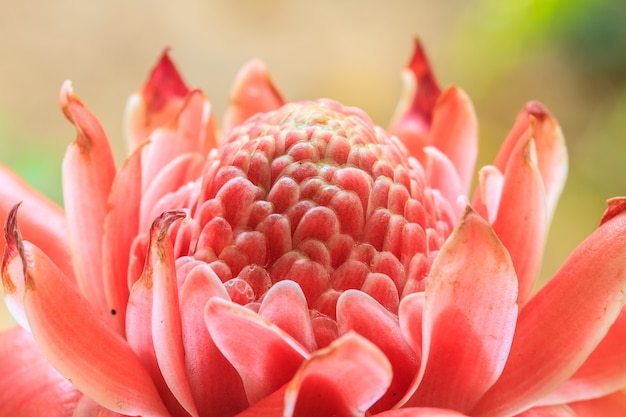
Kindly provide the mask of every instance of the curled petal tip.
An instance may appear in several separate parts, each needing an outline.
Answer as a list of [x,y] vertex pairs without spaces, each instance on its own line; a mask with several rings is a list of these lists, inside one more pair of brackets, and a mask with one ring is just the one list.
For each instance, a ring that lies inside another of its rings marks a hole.
[[[20,256],[21,259],[24,259],[23,252],[23,246],[21,234],[17,225],[17,213],[21,202],[13,207],[8,214],[5,224],[4,231],[6,245],[2,263],[2,280],[5,292],[9,295],[17,290],[15,283],[11,279],[9,269],[9,265],[16,256]],[[23,262],[23,276],[26,277],[26,264]]]
[[158,62],[152,71],[146,83],[143,87],[141,92],[149,107],[149,111],[156,112],[162,109],[172,97],[185,97],[189,90],[169,56],[170,46],[165,46]]
[[416,38],[413,55],[407,68],[413,73],[417,83],[417,89],[412,106],[414,112],[421,114],[429,124],[432,120],[432,116],[435,105],[441,93],[440,87],[436,80],[430,63],[427,57],[424,49],[420,41]]
[[601,225],[624,212],[626,209],[626,197],[615,197],[607,200],[607,208],[604,213],[601,219],[600,224]]
[[164,212],[158,217],[153,221],[152,228],[152,233],[157,233],[158,239],[159,241],[163,239],[167,231],[173,222],[186,216],[186,212],[182,210],[169,210]]
[[75,94],[70,80],[65,80],[62,85],[59,94],[59,103],[61,108],[64,115],[70,122],[74,123],[74,118],[70,109],[70,102],[74,101],[80,103],[80,101]]

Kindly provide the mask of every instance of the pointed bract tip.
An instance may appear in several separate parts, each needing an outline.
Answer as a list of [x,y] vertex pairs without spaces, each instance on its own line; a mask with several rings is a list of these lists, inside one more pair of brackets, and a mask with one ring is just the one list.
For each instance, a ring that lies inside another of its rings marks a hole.
[[166,46],[163,50],[162,54],[158,62],[151,72],[149,77],[142,89],[141,93],[148,106],[151,111],[156,112],[163,108],[172,97],[177,97],[182,98],[186,96],[189,90],[175,66],[169,55],[170,46]]
[[529,115],[533,116],[541,122],[547,116],[549,116],[549,112],[547,108],[541,103],[537,101],[531,101],[527,103],[524,108]]
[[161,242],[165,237],[169,228],[173,222],[186,216],[186,212],[182,210],[169,210],[164,212],[153,221],[151,229],[151,239],[156,239],[156,242]]
[[[15,291],[16,287],[12,280],[10,278],[8,267],[9,263],[17,256],[24,260],[24,253],[22,237],[17,224],[17,215],[18,209],[21,204],[21,202],[15,205],[8,213],[4,228],[4,233],[6,244],[2,262],[2,267],[1,272],[3,285],[6,293],[11,293]],[[27,278],[26,269],[26,265],[23,261],[23,276]]]
[[441,89],[435,77],[430,63],[421,42],[416,38],[414,44],[414,49],[412,57],[409,63],[408,68],[413,74],[416,80],[417,85],[417,89],[412,107],[418,112],[424,115],[429,124],[432,119],[432,114],[436,103],[441,93]]
[[626,210],[626,197],[615,197],[607,200],[607,208],[603,214],[599,225],[602,225],[613,218],[620,214]]
[[62,85],[59,94],[59,103],[62,111],[65,117],[72,123],[74,123],[74,118],[69,107],[71,101],[82,104],[79,98],[75,94],[70,80],[65,80]]

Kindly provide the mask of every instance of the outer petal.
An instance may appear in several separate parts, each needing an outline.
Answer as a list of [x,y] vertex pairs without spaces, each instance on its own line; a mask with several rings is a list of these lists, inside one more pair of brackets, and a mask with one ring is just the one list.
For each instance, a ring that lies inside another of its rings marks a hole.
[[289,381],[308,354],[297,342],[276,326],[266,321],[250,310],[215,297],[210,299],[205,312],[205,319],[210,333],[215,343],[227,359],[231,362],[241,375],[250,403],[253,404],[276,390]]
[[517,274],[519,289],[518,303],[523,306],[529,297],[540,269],[547,228],[546,209],[543,185],[538,169],[533,139],[519,142],[512,154],[507,165],[497,215],[492,227],[510,254]]
[[159,61],[152,71],[141,91],[131,96],[127,104],[126,115],[127,135],[131,149],[135,149],[157,128],[170,122],[183,106],[184,100],[189,90],[168,55],[169,48],[165,48]]
[[241,70],[237,76],[223,123],[223,132],[227,135],[233,127],[237,126],[254,114],[261,112],[267,112],[280,108],[285,102],[281,95],[271,81],[264,64],[261,61],[255,60],[246,64]]
[[21,242],[16,224],[10,224],[7,229],[13,231],[20,257],[24,265],[25,292],[24,297],[24,306],[34,338],[41,351],[55,368],[83,393],[109,409],[131,415],[164,416],[168,415],[147,372],[130,347],[111,326],[105,323],[100,315],[43,252],[28,242]]
[[606,210],[613,216],[607,220],[575,250],[565,264],[548,284],[528,302],[521,312],[508,361],[501,377],[471,413],[476,416],[493,416],[508,415],[522,411],[556,388],[574,373],[600,342],[616,319],[622,307],[626,290],[626,212],[621,199],[612,203],[620,206],[622,211]]
[[423,338],[422,379],[408,405],[431,406],[454,409],[464,412],[470,409],[498,378],[506,360],[513,335],[517,316],[517,284],[513,267],[509,255],[489,226],[479,215],[469,209],[441,249],[434,262],[427,282],[422,325]]
[[393,410],[386,411],[375,415],[375,417],[449,417],[453,417],[466,416],[466,415],[453,410],[442,409],[438,408],[418,407],[411,408],[405,408]]
[[128,273],[131,246],[133,241],[139,232],[139,212],[141,197],[141,147],[138,147],[126,160],[114,181],[109,199],[108,210],[105,219],[102,242],[104,290],[110,314],[114,316],[115,326],[123,337],[125,333],[125,324],[126,310],[129,296]]
[[185,349],[186,368],[190,383],[193,396],[200,415],[205,416],[224,417],[231,416],[247,407],[248,403],[241,378],[233,366],[224,356],[216,346],[208,331],[203,315],[197,313],[203,311],[209,299],[213,297],[228,298],[225,288],[213,270],[206,263],[193,268],[187,275],[182,286],[180,303],[182,323],[182,332]]
[[536,407],[516,415],[516,417],[577,417],[577,414],[570,408],[564,405],[556,405],[554,406]]
[[123,415],[112,411],[101,406],[94,401],[90,397],[82,396],[73,412],[72,417],[124,417]]
[[108,197],[116,172],[113,156],[108,140],[98,121],[83,105],[73,92],[70,83],[66,82],[60,91],[60,100],[63,111],[68,120],[75,125],[77,132],[76,141],[68,148],[63,163],[63,184],[64,202],[69,235],[69,243],[77,282],[82,292],[97,309],[104,313],[109,313],[105,297],[102,276],[102,241],[104,221],[108,205]]
[[612,393],[626,386],[626,350],[623,345],[626,340],[626,309],[622,309],[620,314],[598,346],[576,373],[554,392],[539,402],[543,404],[558,404],[595,398]]
[[413,351],[402,335],[397,317],[391,314],[375,300],[368,295],[360,291],[348,290],[341,295],[337,303],[337,318],[340,334],[344,334],[351,330],[356,332],[376,345],[385,355],[391,364],[393,377],[388,390],[385,394],[372,408],[372,413],[394,407],[407,391],[419,368],[418,359]]
[[520,113],[511,131],[502,146],[496,158],[494,164],[501,172],[505,171],[511,154],[515,148],[518,141],[525,136],[526,132],[530,130],[533,138],[535,140],[538,158],[538,166],[543,180],[546,195],[548,219],[549,223],[565,183],[568,167],[568,161],[565,143],[560,127],[557,122],[543,105],[537,102],[528,102]]
[[569,404],[570,408],[575,411],[579,417],[623,417],[626,413],[626,393],[619,391],[604,397],[585,401],[576,402]]
[[[0,165],[0,218],[4,219],[9,211],[17,204],[22,202],[19,218],[21,228],[25,238],[40,247],[68,277],[73,277],[74,273],[69,252],[66,221],[63,209],[31,187],[17,175],[7,168]],[[0,251],[4,251],[4,241],[0,238]]]
[[61,417],[70,417],[77,402],[81,395],[76,388],[52,367],[46,358],[42,356],[30,334],[19,326],[0,333],[0,397],[0,416],[32,416],[51,415]]

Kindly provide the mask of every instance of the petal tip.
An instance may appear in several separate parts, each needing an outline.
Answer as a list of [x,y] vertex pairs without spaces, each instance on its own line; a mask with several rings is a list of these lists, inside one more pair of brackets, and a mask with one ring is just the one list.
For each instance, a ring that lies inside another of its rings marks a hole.
[[615,217],[623,213],[626,209],[626,197],[615,197],[607,200],[607,208],[603,214],[602,219],[601,217],[600,225],[602,225],[610,220]]
[[186,96],[189,90],[186,84],[169,56],[170,45],[164,47],[160,58],[150,74],[149,78],[142,88],[141,92],[151,112],[157,112],[163,108],[172,97],[177,97],[181,98]]

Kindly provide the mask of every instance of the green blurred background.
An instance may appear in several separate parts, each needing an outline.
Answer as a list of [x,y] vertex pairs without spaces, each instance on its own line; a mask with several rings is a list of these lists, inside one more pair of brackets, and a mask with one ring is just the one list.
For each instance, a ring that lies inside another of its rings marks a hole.
[[489,163],[525,101],[540,99],[560,121],[569,145],[570,177],[552,225],[541,279],[550,278],[574,247],[596,227],[608,197],[626,194],[626,165],[623,161],[626,124],[626,3],[621,0],[533,0],[506,2],[487,0],[433,2],[425,0],[353,1],[252,1],[180,0],[173,2],[111,0],[87,2],[76,0],[0,2],[0,163],[8,165],[57,202],[61,202],[60,169],[65,146],[73,140],[74,132],[57,107],[58,88],[65,79],[71,79],[78,95],[101,120],[121,162],[124,154],[123,115],[126,97],[140,87],[164,45],[172,45],[172,56],[189,84],[203,89],[211,99],[218,119],[223,113],[234,76],[244,62],[254,57],[264,59],[281,91],[290,101],[328,97],[365,109],[379,125],[386,126],[395,108],[400,86],[399,72],[411,55],[414,36],[422,39],[442,85],[457,84],[464,88],[474,101],[480,124],[480,165]]

